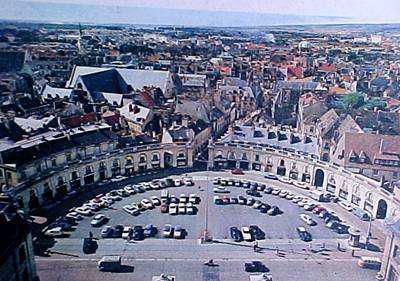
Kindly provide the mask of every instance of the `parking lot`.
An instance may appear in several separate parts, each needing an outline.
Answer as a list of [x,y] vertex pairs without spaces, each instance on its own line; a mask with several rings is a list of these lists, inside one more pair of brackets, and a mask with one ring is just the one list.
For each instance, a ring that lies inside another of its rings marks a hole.
[[[85,216],[64,238],[55,238],[55,242],[49,247],[49,256],[40,257],[39,268],[44,268],[40,276],[45,280],[64,280],[60,274],[56,279],[44,275],[48,266],[53,263],[59,266],[72,263],[77,259],[83,262],[97,260],[105,255],[115,254],[123,256],[136,266],[139,262],[153,266],[155,261],[162,259],[166,261],[161,269],[153,273],[158,274],[164,271],[183,276],[179,269],[180,261],[191,268],[189,271],[204,280],[218,280],[224,276],[231,276],[231,264],[242,264],[245,260],[265,259],[265,264],[272,265],[271,271],[281,277],[286,275],[289,279],[275,279],[278,280],[290,280],[290,270],[277,272],[280,257],[275,257],[275,248],[291,255],[284,258],[299,268],[305,268],[308,264],[307,260],[311,259],[317,262],[314,266],[318,267],[318,263],[333,259],[344,265],[350,262],[353,273],[350,280],[372,280],[365,277],[373,276],[374,272],[357,269],[355,262],[356,258],[350,256],[349,252],[337,251],[336,246],[338,242],[345,246],[347,234],[339,234],[328,228],[322,218],[310,211],[307,211],[291,200],[274,195],[261,192],[261,198],[248,195],[244,187],[226,186],[229,193],[218,194],[213,192],[213,188],[220,185],[213,184],[213,177],[201,176],[194,176],[194,186],[169,187],[159,190],[150,190],[125,197],[115,202],[108,208],[102,209],[95,214],[104,214],[110,220],[97,228],[90,225],[94,216]],[[142,212],[136,216],[128,214],[122,207],[156,196],[161,199],[161,193],[167,189],[172,196],[196,194],[199,199],[196,205],[197,212],[193,215],[183,214],[172,215],[168,213],[162,213],[160,206]],[[101,238],[101,230],[105,225],[142,226],[153,224],[159,231],[155,237],[131,243],[121,238]],[[253,243],[245,242],[233,242],[230,236],[230,227],[235,226],[239,228],[256,224],[265,234],[265,238],[259,241],[262,250],[259,254],[253,252]],[[278,206],[282,213],[275,215],[270,215],[252,207],[236,203],[218,205],[214,203],[214,196],[253,198],[271,206]],[[212,258],[218,261],[223,256],[227,267],[221,268],[219,279],[208,279],[202,276],[203,269],[198,268],[199,262]],[[326,244],[326,252],[313,254],[306,243],[301,241],[296,230],[299,226],[305,227],[312,237],[314,245]],[[187,231],[184,239],[163,238],[162,227],[166,224],[179,225]],[[97,250],[92,254],[82,254],[82,238],[87,237],[92,232],[98,244]],[[199,245],[199,238],[206,227],[214,240],[212,244]],[[325,269],[330,271],[324,280],[333,280],[340,271],[333,262]],[[133,271],[133,275],[148,278],[153,272],[148,272],[138,267]],[[308,215],[317,223],[313,226],[307,225],[299,216],[303,213]],[[285,188],[277,181],[267,181],[267,186]],[[97,280],[108,280],[108,275],[95,273]],[[242,268],[236,273],[240,276],[246,276]],[[118,276],[124,280],[128,273]],[[166,266],[168,260],[174,267]],[[296,195],[296,189],[288,189]],[[231,178],[226,173],[223,178]]]
[[[96,213],[102,213],[110,219],[105,225],[113,226],[118,225],[129,226],[153,224],[159,231],[155,238],[163,238],[160,233],[164,224],[179,225],[186,230],[186,239],[196,239],[200,237],[203,230],[207,228],[213,239],[229,239],[229,227],[234,226],[239,227],[251,225],[257,225],[264,231],[266,239],[298,239],[296,227],[305,226],[314,239],[327,239],[342,238],[346,236],[334,232],[325,226],[324,221],[317,215],[305,210],[289,200],[270,194],[261,193],[262,197],[253,197],[245,194],[246,188],[232,186],[226,187],[230,192],[223,196],[232,197],[244,196],[248,198],[254,198],[270,205],[279,207],[282,213],[272,216],[246,205],[233,204],[219,205],[214,204],[213,199],[217,194],[212,192],[214,185],[211,180],[196,180],[193,186],[168,187],[168,192],[173,196],[178,197],[182,194],[196,194],[200,200],[195,206],[197,211],[195,215],[182,214],[172,215],[160,212],[160,206],[142,212],[136,216],[131,215],[123,210],[123,206],[131,204],[153,196],[161,197],[162,190],[148,190],[143,193],[138,193],[117,201],[109,208],[102,209]],[[100,237],[102,226],[94,227],[90,224],[92,217],[83,216],[83,220],[71,231],[66,232],[69,238],[80,238],[87,237],[91,231],[95,237]],[[318,223],[313,226],[308,226],[300,218],[300,213],[306,213]]]

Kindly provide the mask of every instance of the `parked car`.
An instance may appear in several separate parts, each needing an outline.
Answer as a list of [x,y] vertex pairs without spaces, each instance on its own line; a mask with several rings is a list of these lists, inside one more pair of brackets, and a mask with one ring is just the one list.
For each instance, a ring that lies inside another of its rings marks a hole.
[[296,204],[304,199],[302,196],[295,196],[292,200],[293,203],[297,203]]
[[293,200],[294,198],[294,194],[289,192],[286,196],[285,198],[288,200]]
[[153,189],[158,189],[160,188],[159,181],[160,180],[152,180],[150,183],[150,187]]
[[262,197],[262,196],[259,191],[253,190],[249,190],[251,189],[247,190],[246,189],[246,194],[252,196],[258,197]]
[[196,194],[190,194],[189,197],[189,202],[193,204],[196,204],[198,200],[198,198]]
[[260,240],[265,238],[265,233],[256,225],[251,225],[249,226],[250,232],[252,236],[255,240]]
[[268,211],[271,207],[270,205],[264,203],[264,204],[261,205],[259,209],[261,213],[267,213]]
[[256,201],[252,198],[247,198],[247,206],[252,206],[255,202]]
[[309,202],[302,207],[307,211],[312,211],[315,207],[316,205],[313,203]]
[[262,202],[258,200],[256,201],[255,201],[252,207],[255,209],[259,209],[262,205]]
[[299,238],[303,241],[308,242],[312,240],[311,234],[304,228],[304,227],[300,226],[296,228],[297,234],[298,232]]
[[171,203],[169,206],[169,214],[172,215],[177,215],[178,213],[178,205],[174,203]]
[[150,199],[153,205],[155,206],[159,206],[161,203],[160,199],[159,199],[155,196],[151,196]]
[[280,195],[278,194],[282,191],[278,188],[273,188],[272,193],[272,195]]
[[178,214],[186,214],[186,204],[184,203],[179,203],[178,208]]
[[340,206],[349,212],[352,212],[354,208],[353,208],[352,204],[344,201],[339,201],[338,204]]
[[357,265],[362,268],[366,268],[376,270],[380,270],[381,268],[382,262],[380,258],[376,257],[370,257],[362,256],[362,258],[361,256],[357,262]]
[[106,226],[102,229],[101,233],[101,237],[104,238],[108,238],[113,236],[113,228],[110,226]]
[[[266,272],[267,270],[266,266],[260,261],[253,261],[244,264],[245,270],[247,272]],[[264,278],[263,280],[265,280]]]
[[61,237],[65,234],[64,233],[61,227],[57,227],[49,229],[44,232],[45,235],[51,237]]
[[133,195],[137,193],[136,192],[134,188],[130,185],[126,185],[124,188],[124,189],[129,195]]
[[216,186],[218,187],[214,187],[213,190],[214,193],[230,193],[230,191],[226,188],[222,186]]
[[298,181],[293,181],[293,184],[297,187],[308,190],[309,189],[310,189],[309,185],[307,183]]
[[243,238],[246,241],[251,241],[253,240],[251,234],[249,227],[242,227],[241,230]]
[[145,226],[144,231],[144,236],[147,237],[154,237],[157,233],[157,228],[152,225],[153,224],[149,224]]
[[273,188],[271,187],[267,187],[264,189],[264,193],[267,194],[272,194]]
[[241,232],[238,228],[233,226],[234,227],[230,227],[230,235],[232,239],[236,242],[239,242],[243,240],[243,237]]
[[93,211],[88,207],[87,206],[83,206],[81,207],[75,208],[75,212],[76,212],[81,215],[86,216],[91,216],[93,215]]
[[240,169],[233,169],[235,170],[231,170],[231,173],[235,175],[244,175],[244,172]]
[[279,177],[279,179],[278,177],[279,181],[280,181],[284,183],[291,184],[293,183],[293,180],[288,177]]
[[126,212],[131,215],[135,215],[135,216],[140,214],[140,212],[138,208],[134,207],[131,205],[124,205],[122,209]]
[[268,215],[274,216],[280,213],[280,209],[276,206],[272,206],[267,212]]
[[182,180],[180,179],[174,179],[174,186],[176,187],[180,187],[182,184]]
[[95,215],[91,221],[91,225],[96,227],[99,226],[103,225],[105,223],[110,219],[103,214],[97,214],[96,217]]
[[180,225],[176,225],[174,228],[173,238],[174,237],[176,239],[182,239],[184,236],[184,230]]
[[134,226],[132,233],[132,238],[135,240],[140,240],[144,239],[144,231],[142,226],[138,225]]
[[125,226],[122,233],[122,238],[125,239],[129,239],[131,237],[132,233],[132,227],[130,226]]
[[247,203],[247,199],[245,197],[241,196],[239,196],[238,199],[238,204],[242,205],[246,205]]
[[119,224],[115,226],[114,225],[113,232],[112,236],[115,238],[121,238],[123,233],[124,227],[123,225]]
[[173,231],[173,229],[171,225],[169,224],[165,224],[163,228],[163,232],[162,233],[163,237],[168,238],[172,237]]
[[148,199],[144,198],[146,199],[142,199],[140,203],[147,209],[153,209],[154,207],[153,203]]
[[187,203],[188,199],[188,198],[185,194],[181,193],[183,194],[180,194],[179,199],[179,203]]
[[267,179],[275,180],[278,180],[278,178],[275,174],[271,173],[267,173],[267,174],[263,176]]
[[221,178],[219,177],[217,177],[213,179],[213,184],[216,185],[220,184],[221,180]]
[[288,193],[289,192],[285,190],[281,190],[278,196],[282,198],[285,198]]
[[194,182],[192,178],[190,177],[186,177],[184,178],[183,179],[183,183],[187,186],[193,186],[194,184]]
[[195,208],[192,203],[188,203],[186,206],[186,213],[189,215],[194,215],[196,211]]
[[162,213],[168,213],[169,206],[167,205],[169,204],[162,204],[160,207],[161,214]]
[[300,214],[300,216],[301,220],[302,220],[306,223],[311,226],[316,225],[316,222],[308,215],[304,214]]

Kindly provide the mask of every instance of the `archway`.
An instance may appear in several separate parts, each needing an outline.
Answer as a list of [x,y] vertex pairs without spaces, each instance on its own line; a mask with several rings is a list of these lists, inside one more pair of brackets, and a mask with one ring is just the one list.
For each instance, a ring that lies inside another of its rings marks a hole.
[[99,167],[99,177],[101,181],[106,180],[107,178],[107,170],[105,162],[100,162]]
[[285,163],[283,159],[281,159],[278,167],[277,168],[277,175],[281,176],[285,176],[286,174],[286,170]]
[[94,171],[92,166],[90,165],[89,165],[85,167],[85,171],[84,180],[85,185],[89,185],[93,183],[94,181]]
[[387,204],[385,200],[384,199],[380,199],[378,202],[378,206],[376,216],[377,219],[384,219],[386,218],[387,208]]
[[142,172],[146,170],[147,168],[147,158],[146,154],[141,154],[139,157],[138,168],[140,172]]
[[317,169],[315,173],[315,175],[314,186],[318,187],[322,187],[324,182],[324,176],[325,178],[323,170],[319,169]]
[[173,167],[173,154],[169,152],[164,152],[164,167],[167,168]]
[[36,194],[35,190],[30,190],[29,201],[28,206],[29,204],[29,209],[32,210],[33,210],[39,207],[39,200]]

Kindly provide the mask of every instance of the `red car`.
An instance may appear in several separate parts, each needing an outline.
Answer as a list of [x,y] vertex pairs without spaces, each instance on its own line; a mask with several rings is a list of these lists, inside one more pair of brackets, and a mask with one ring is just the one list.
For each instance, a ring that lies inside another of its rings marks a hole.
[[318,214],[323,211],[325,210],[325,208],[321,206],[317,205],[313,210],[313,213]]
[[231,171],[232,174],[239,175],[244,175],[244,172],[240,169],[235,169]]
[[166,204],[162,204],[160,208],[161,213],[168,213],[168,205]]

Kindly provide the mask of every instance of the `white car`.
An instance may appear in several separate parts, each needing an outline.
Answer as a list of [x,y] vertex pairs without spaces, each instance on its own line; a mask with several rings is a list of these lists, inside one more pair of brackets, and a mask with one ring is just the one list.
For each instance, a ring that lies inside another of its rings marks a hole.
[[195,209],[192,203],[188,203],[186,206],[186,213],[189,215],[194,215],[195,213]]
[[339,201],[338,204],[340,206],[349,212],[352,212],[353,208],[354,209],[350,203],[343,201]]
[[304,214],[300,214],[300,216],[301,220],[302,220],[306,223],[311,226],[314,225],[316,225],[316,222],[308,215]]
[[137,193],[136,192],[131,185],[128,185],[124,187],[125,193],[126,191],[129,195],[133,195]]
[[111,179],[111,182],[119,182],[124,180],[125,178],[126,180],[126,177],[119,175],[117,176],[116,177]]
[[308,202],[308,203],[303,206],[303,208],[307,211],[312,211],[315,207],[316,205],[313,203]]
[[242,227],[241,230],[244,242],[245,241],[252,241],[252,238],[249,227]]
[[279,195],[279,194],[281,191],[281,189],[277,188],[273,188],[272,195]]
[[289,192],[285,190],[281,190],[279,194],[279,197],[284,198],[285,198],[288,193]]
[[183,236],[183,229],[180,225],[176,225],[174,229],[173,237],[176,239],[181,239]]
[[131,237],[132,231],[132,227],[130,226],[125,226],[123,229],[122,235],[122,239],[127,239]]
[[258,209],[262,206],[262,202],[258,200],[256,201],[255,202],[252,207],[252,208],[257,209]]
[[71,218],[77,221],[78,220],[82,220],[83,218],[80,214],[74,211],[69,213],[65,216],[68,218]]
[[177,215],[178,213],[178,205],[174,203],[171,203],[169,207],[169,214],[172,215]]
[[293,200],[294,198],[294,194],[292,193],[288,193],[285,198],[288,200]]
[[304,199],[302,196],[295,196],[292,200],[293,203],[297,203],[296,204]]
[[180,179],[174,179],[174,186],[177,187],[181,186],[182,184],[182,180]]
[[180,194],[179,198],[179,202],[182,203],[186,203],[188,199],[186,195],[184,194]]
[[93,214],[92,210],[88,207],[84,206],[80,207],[79,207],[75,209],[75,213],[76,212],[79,214],[86,216],[92,216]]
[[198,199],[197,195],[195,194],[190,194],[189,197],[189,202],[193,204],[196,204]]
[[284,182],[282,183],[292,184],[293,182],[293,180],[288,177],[279,177],[279,181]]
[[193,186],[194,184],[193,179],[190,177],[186,177],[183,179],[183,183],[187,186]]
[[153,209],[154,207],[153,203],[148,199],[144,198],[146,199],[142,199],[140,203],[147,209]]
[[302,200],[297,203],[299,207],[304,207],[304,205],[305,205],[310,201],[308,199],[304,199]]
[[160,199],[157,198],[157,196],[151,196],[150,199],[152,203],[154,206],[158,206],[162,204],[161,203]]
[[230,192],[226,187],[220,186],[216,186],[218,187],[214,187],[213,190],[214,193],[230,193]]
[[309,189],[310,189],[308,184],[304,182],[294,181],[293,184],[297,187],[308,190]]
[[139,185],[143,187],[144,190],[149,191],[147,190],[152,190],[153,188],[151,184],[147,182],[143,182],[139,184]]
[[178,208],[178,213],[181,214],[186,214],[186,204],[184,203],[179,203]]
[[154,180],[150,182],[150,187],[153,189],[159,189],[160,187],[159,182],[158,180]]
[[169,238],[172,237],[173,232],[173,228],[172,225],[168,224],[165,224],[163,228],[163,232],[162,233],[163,237]]
[[141,213],[140,212],[139,209],[134,207],[130,205],[127,205],[123,207],[123,210],[129,214],[133,215],[137,215]]
[[105,195],[109,198],[110,198],[115,201],[119,201],[122,200],[122,197],[118,195],[117,191],[114,190],[109,192]]
[[47,236],[52,237],[60,237],[64,235],[64,232],[63,232],[61,227],[56,227],[54,228],[53,228],[46,230],[44,234]]
[[91,225],[94,226],[99,226],[105,223],[106,221],[107,223],[108,218],[103,214],[97,214],[96,217],[95,215],[91,221]]
[[213,183],[214,185],[218,185],[220,183],[221,179],[220,177],[217,177],[213,179]]

